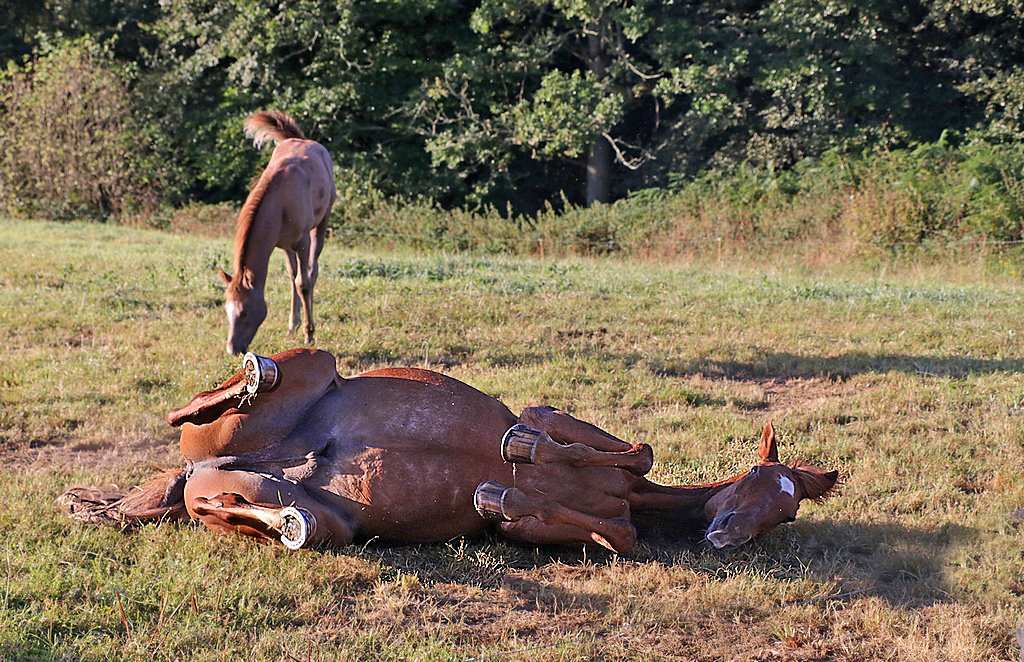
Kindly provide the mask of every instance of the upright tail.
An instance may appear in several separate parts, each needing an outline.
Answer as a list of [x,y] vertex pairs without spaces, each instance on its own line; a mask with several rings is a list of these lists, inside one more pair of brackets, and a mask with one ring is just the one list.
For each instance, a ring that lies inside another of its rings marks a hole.
[[189,518],[184,501],[184,487],[187,476],[185,470],[164,470],[153,476],[148,482],[126,494],[115,492],[109,492],[94,488],[73,487],[58,497],[57,502],[74,518],[85,522],[119,525],[126,528],[151,521],[162,520],[185,520]]
[[253,139],[255,147],[259,149],[268,141],[273,140],[275,144],[288,139],[304,139],[305,135],[292,117],[285,113],[271,110],[273,111],[261,111],[248,116],[244,122],[244,129],[247,136]]

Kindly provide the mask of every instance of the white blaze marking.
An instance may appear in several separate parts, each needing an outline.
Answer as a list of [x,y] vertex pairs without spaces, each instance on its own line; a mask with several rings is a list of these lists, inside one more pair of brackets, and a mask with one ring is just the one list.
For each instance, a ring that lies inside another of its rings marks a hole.
[[779,480],[781,491],[788,493],[791,496],[795,496],[795,486],[793,482],[787,477],[779,474]]

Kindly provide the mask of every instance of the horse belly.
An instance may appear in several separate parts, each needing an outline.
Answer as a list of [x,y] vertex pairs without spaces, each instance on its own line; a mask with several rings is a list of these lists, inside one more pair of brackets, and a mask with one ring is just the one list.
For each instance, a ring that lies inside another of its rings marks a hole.
[[[486,524],[473,507],[473,495],[478,485],[485,480],[509,481],[513,469],[501,459],[500,442],[505,432],[517,419],[502,403],[452,379],[433,373],[400,370],[387,376],[348,378],[312,411],[307,420],[321,423],[304,431],[327,442],[321,451],[323,468],[314,481],[347,501],[357,512],[351,513],[359,520],[358,535],[408,541],[439,541],[481,530]],[[393,376],[409,374],[417,380]]]
[[328,488],[354,505],[360,537],[375,537],[413,542],[434,542],[474,533],[483,529],[486,523],[477,513],[473,505],[473,496],[477,486],[485,480],[510,481],[511,469],[500,460],[478,455],[468,457],[454,449],[428,444],[423,449],[370,449],[359,459],[360,471],[336,472]]

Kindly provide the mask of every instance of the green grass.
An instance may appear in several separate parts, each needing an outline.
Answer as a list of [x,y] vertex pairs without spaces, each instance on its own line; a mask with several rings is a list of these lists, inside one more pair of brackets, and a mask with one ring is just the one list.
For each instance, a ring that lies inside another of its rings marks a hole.
[[[216,268],[229,266],[229,239],[179,235],[100,225],[0,221],[0,493],[0,660],[252,659],[345,660],[582,659],[1017,660],[1014,630],[1024,624],[1024,520],[1011,514],[1024,507],[1024,345],[1024,284],[995,259],[960,265],[898,261],[835,265],[825,270],[790,260],[659,265],[610,261],[547,260],[471,255],[370,254],[327,245],[317,288],[317,345],[336,354],[345,373],[393,363],[437,368],[499,397],[514,410],[536,403],[555,404],[628,440],[647,441],[656,448],[655,478],[664,482],[695,482],[722,477],[752,464],[761,425],[771,418],[781,436],[783,458],[806,457],[845,473],[840,495],[820,504],[804,504],[797,522],[731,553],[677,542],[647,541],[632,556],[515,546],[496,538],[417,546],[388,546],[373,542],[336,551],[293,553],[189,526],[147,526],[131,535],[69,521],[54,506],[55,497],[69,485],[132,485],[159,467],[179,464],[175,432],[162,420],[166,412],[238,370],[238,359],[223,352],[226,329]],[[282,255],[274,255],[268,287],[269,314],[251,350],[266,355],[296,344],[285,336],[288,300]]]

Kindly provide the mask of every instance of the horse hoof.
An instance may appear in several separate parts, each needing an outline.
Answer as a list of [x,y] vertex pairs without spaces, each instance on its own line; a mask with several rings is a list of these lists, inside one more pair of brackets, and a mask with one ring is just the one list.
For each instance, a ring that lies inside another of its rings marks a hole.
[[494,481],[484,481],[477,486],[474,495],[474,506],[479,514],[486,519],[507,520],[504,511],[504,498],[509,488]]
[[297,550],[305,546],[316,529],[316,520],[312,513],[304,509],[289,506],[281,510],[280,515],[282,519],[281,532],[281,541],[288,549]]
[[243,361],[243,370],[246,382],[246,389],[248,393],[254,395],[259,392],[269,391],[277,385],[280,377],[277,365],[271,358],[258,356],[251,352],[247,352]]
[[524,463],[533,464],[535,451],[537,443],[546,433],[523,424],[516,424],[507,430],[501,441],[501,456],[505,462],[514,463]]

